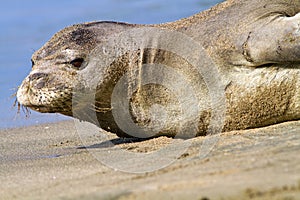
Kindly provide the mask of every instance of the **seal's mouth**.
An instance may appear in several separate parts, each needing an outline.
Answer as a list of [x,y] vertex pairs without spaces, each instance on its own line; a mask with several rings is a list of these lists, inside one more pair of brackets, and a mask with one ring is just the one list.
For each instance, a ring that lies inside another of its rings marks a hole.
[[[70,111],[71,109],[66,108],[62,109],[61,107],[57,107],[49,108],[48,106],[38,105],[27,105],[27,106],[20,104],[16,99],[16,103],[15,103],[18,107],[18,112],[22,111],[21,110],[27,115],[25,116],[29,116],[30,112],[30,109],[41,113],[60,113],[66,115],[70,116]],[[58,111],[59,109],[59,112]]]
[[49,108],[45,106],[42,106],[38,105],[40,106],[31,105],[30,106],[26,106],[26,107],[38,112],[45,113],[55,113],[53,112],[55,111],[51,112],[51,110],[49,110]]

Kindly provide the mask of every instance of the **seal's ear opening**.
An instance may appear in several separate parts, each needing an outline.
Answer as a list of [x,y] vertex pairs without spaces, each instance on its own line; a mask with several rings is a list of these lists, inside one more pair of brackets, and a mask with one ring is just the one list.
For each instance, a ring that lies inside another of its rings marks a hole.
[[80,69],[84,61],[84,59],[82,58],[77,58],[73,60],[69,63],[75,68],[78,69]]

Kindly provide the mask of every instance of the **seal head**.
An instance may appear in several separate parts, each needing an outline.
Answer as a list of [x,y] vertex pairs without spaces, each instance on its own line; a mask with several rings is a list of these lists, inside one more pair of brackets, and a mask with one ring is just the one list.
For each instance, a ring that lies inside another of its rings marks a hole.
[[123,29],[128,25],[124,23],[108,22],[93,22],[91,23],[79,24],[68,27],[57,33],[40,49],[33,54],[32,59],[32,70],[28,76],[27,76],[18,90],[17,95],[18,102],[25,106],[37,111],[51,113],[59,112],[65,115],[72,116],[72,94],[74,86],[78,90],[84,86],[77,73],[87,65],[89,58],[89,54],[95,47],[97,45],[106,40],[106,37]]

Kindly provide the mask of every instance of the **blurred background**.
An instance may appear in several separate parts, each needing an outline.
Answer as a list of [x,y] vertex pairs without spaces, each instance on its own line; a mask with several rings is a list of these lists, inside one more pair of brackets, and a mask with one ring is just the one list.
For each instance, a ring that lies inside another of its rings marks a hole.
[[69,25],[90,21],[97,21],[104,20],[148,24],[172,21],[195,14],[212,6],[223,0],[117,0],[53,0],[49,1],[31,0],[10,0],[1,2],[0,13],[0,99],[0,129],[9,128],[32,125],[48,122],[67,120],[68,118],[58,114],[40,114],[32,111],[28,118],[22,110],[18,115],[17,106],[13,106],[15,99],[13,96],[16,91],[18,86],[31,70],[31,56],[34,51],[39,49],[54,33]]

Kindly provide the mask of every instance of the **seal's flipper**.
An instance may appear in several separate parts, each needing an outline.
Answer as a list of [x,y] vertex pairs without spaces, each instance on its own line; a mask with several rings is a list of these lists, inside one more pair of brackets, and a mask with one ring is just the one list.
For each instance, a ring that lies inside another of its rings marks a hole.
[[300,12],[296,15],[291,17],[283,16],[276,17],[272,19],[267,23],[263,26],[257,28],[252,32],[250,32],[246,42],[244,43],[243,48],[243,53],[247,60],[255,66],[258,66],[271,63],[300,63]]

